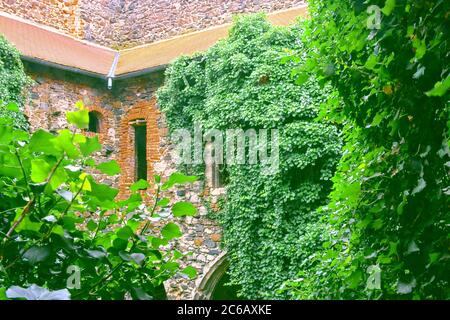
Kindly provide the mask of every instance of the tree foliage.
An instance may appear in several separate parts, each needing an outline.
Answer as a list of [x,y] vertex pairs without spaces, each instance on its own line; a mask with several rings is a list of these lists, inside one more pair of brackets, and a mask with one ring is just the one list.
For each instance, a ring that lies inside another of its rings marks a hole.
[[308,80],[304,87],[298,87],[289,75],[290,66],[279,63],[285,48],[302,50],[303,45],[299,40],[301,29],[297,27],[287,28],[272,26],[262,14],[248,17],[238,17],[231,30],[229,38],[220,42],[204,53],[189,57],[180,58],[170,65],[166,73],[166,84],[158,93],[159,102],[168,119],[169,127],[173,130],[183,128],[192,130],[194,123],[200,123],[204,128],[221,130],[234,129],[278,129],[280,138],[280,170],[274,175],[262,175],[260,165],[226,166],[228,181],[226,196],[222,210],[217,216],[223,228],[225,245],[231,264],[230,269],[231,281],[243,287],[240,294],[248,298],[279,298],[284,296],[275,291],[285,280],[295,275],[302,260],[319,246],[322,231],[315,209],[324,204],[330,189],[335,166],[340,156],[341,144],[337,128],[331,124],[316,120],[320,104],[327,102],[329,90],[320,88],[314,79]]
[[[173,240],[181,236],[180,226],[172,222],[164,223],[161,217],[195,215],[196,211],[192,204],[184,203],[181,209],[173,210],[177,205],[169,199],[161,198],[161,193],[175,185],[195,181],[196,178],[174,173],[164,184],[157,175],[151,184],[142,180],[131,186],[132,195],[124,200],[117,200],[118,190],[95,180],[92,173],[101,173],[112,176],[121,173],[116,161],[97,163],[92,156],[102,148],[97,137],[88,137],[65,128],[54,135],[41,129],[32,134],[14,126],[10,117],[0,119],[0,299],[22,297],[28,299],[64,299],[69,296],[68,287],[72,299],[123,299],[130,297],[137,299],[161,299],[166,296],[161,283],[179,272],[184,273],[186,277],[195,277],[195,268],[180,270],[179,259],[184,255],[171,246]],[[80,102],[77,111],[67,113],[67,121],[80,129],[87,128],[89,121],[88,112]]]
[[[449,253],[450,237],[449,177],[450,157],[448,136],[450,132],[449,104],[450,70],[449,21],[450,3],[446,1],[415,1],[409,0],[365,1],[309,0],[311,19],[302,35],[308,49],[292,57],[292,61],[300,61],[300,56],[308,58],[293,71],[300,82],[311,74],[324,83],[331,83],[344,104],[325,103],[322,109],[324,116],[339,122],[344,126],[345,139],[344,156],[339,165],[329,203],[323,210],[330,240],[325,242],[322,251],[310,256],[303,265],[298,279],[289,283],[295,298],[361,298],[450,299],[449,283],[450,257]],[[381,20],[378,25],[375,21],[378,9]]]
[[[24,68],[20,58],[20,53],[9,43],[8,43],[4,37],[0,35],[0,104],[7,103],[14,103],[21,107],[24,105],[26,96],[25,91],[26,87],[31,83],[30,79],[25,75]],[[14,117],[16,125],[26,128],[27,126],[27,122],[24,116],[20,113],[11,111],[5,108],[0,108],[0,117]]]

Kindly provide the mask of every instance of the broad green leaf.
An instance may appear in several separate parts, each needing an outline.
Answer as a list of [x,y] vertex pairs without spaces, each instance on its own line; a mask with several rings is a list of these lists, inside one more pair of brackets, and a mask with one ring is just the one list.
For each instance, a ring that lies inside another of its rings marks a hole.
[[175,185],[182,184],[192,183],[198,180],[198,177],[194,176],[187,176],[183,174],[179,173],[173,173],[169,178],[163,185],[160,189],[165,190],[169,189]]
[[96,183],[93,179],[87,179],[90,183],[91,189],[90,194],[95,197],[100,201],[113,201],[119,192],[119,190],[108,186],[104,184],[100,184]]
[[111,161],[102,163],[98,165],[97,164],[97,169],[106,174],[110,176],[113,176],[119,174],[121,171],[120,167],[116,161],[114,160]]
[[389,16],[392,12],[394,9],[396,5],[396,0],[386,0],[385,5],[382,9],[382,12],[387,16]]
[[4,107],[10,111],[17,112],[21,111],[20,110],[17,104],[15,103],[9,103]]
[[87,129],[89,126],[89,114],[88,110],[85,109],[73,112],[68,112],[66,115],[67,121],[72,124],[74,124],[77,128],[82,129]]
[[425,40],[420,40],[419,38],[415,38],[413,41],[413,47],[415,48],[416,52],[415,51],[415,56],[417,59],[421,59],[425,54],[427,50],[427,48]]
[[164,198],[162,199],[157,202],[157,206],[162,207],[167,207],[169,205],[170,201],[170,199],[168,198]]
[[53,166],[51,165],[47,162],[42,159],[35,159],[31,161],[31,180],[36,183],[40,183],[46,181],[51,171]]
[[182,236],[182,233],[179,227],[179,226],[174,223],[168,223],[161,231],[162,236],[167,240],[171,240],[175,238],[178,238]]
[[445,80],[441,82],[437,82],[432,90],[426,92],[426,95],[430,97],[440,97],[447,93],[447,92],[450,88],[450,76],[448,76]]
[[39,222],[32,222],[27,215],[22,221],[16,228],[15,231],[17,232],[28,231],[39,232],[41,227],[43,223]]
[[37,263],[44,261],[49,257],[50,253],[50,249],[47,247],[42,247],[34,246],[29,249],[23,254],[23,258],[27,260],[30,264],[34,265]]
[[56,157],[60,157],[64,151],[60,147],[55,141],[55,136],[45,131],[40,129],[33,134],[30,141],[29,147],[30,151],[39,153],[40,151],[46,155],[52,155]]
[[59,149],[64,150],[68,157],[72,159],[75,159],[79,157],[79,152],[78,150],[73,143],[73,133],[66,129],[60,131],[58,136],[56,136],[54,140]]
[[102,146],[100,144],[97,136],[91,138],[87,137],[85,142],[83,142],[79,143],[80,151],[82,152],[83,156],[88,156],[95,152],[100,151]]
[[190,279],[194,279],[197,275],[197,271],[194,267],[190,266],[189,266],[185,268],[181,271],[182,273],[187,275]]
[[128,226],[126,226],[120,229],[116,232],[117,237],[124,240],[127,240],[134,235],[133,230]]
[[196,208],[192,203],[188,202],[177,202],[172,208],[172,212],[175,217],[190,216],[195,216],[197,212]]
[[59,225],[55,225],[52,229],[52,233],[58,235],[62,237],[64,237],[64,231],[63,227]]
[[5,300],[9,299],[8,298],[6,295],[6,288],[0,288],[0,301]]
[[98,225],[97,224],[97,223],[92,220],[88,220],[90,221],[87,224],[87,228],[88,230],[93,232],[93,231],[97,230]]
[[150,186],[148,182],[142,179],[131,185],[130,190],[134,192],[140,190],[145,190]]

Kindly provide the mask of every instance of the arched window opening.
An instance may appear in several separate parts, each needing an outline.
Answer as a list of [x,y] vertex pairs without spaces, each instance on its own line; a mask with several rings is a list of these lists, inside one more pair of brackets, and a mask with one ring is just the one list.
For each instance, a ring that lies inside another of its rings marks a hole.
[[100,133],[100,126],[101,124],[100,119],[100,115],[98,112],[92,111],[90,112],[89,113],[89,122],[88,131],[94,133]]

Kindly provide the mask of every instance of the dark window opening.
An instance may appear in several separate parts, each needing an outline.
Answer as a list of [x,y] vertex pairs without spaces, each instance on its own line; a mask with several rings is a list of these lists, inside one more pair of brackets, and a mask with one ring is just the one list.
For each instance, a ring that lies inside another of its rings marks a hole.
[[228,179],[227,172],[224,165],[222,165],[212,164],[212,168],[211,183],[212,188],[221,188],[225,187],[228,182]]
[[143,180],[147,180],[147,127],[145,123],[134,126],[135,139],[135,181]]
[[89,132],[98,133],[100,132],[100,117],[98,113],[94,112],[89,112],[89,123],[88,130]]

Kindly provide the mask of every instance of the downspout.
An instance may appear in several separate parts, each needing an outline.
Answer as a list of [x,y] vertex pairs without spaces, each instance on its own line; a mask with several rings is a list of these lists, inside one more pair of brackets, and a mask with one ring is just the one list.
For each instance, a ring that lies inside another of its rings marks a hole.
[[107,76],[107,86],[109,90],[111,90],[113,86],[113,80],[115,77],[115,75],[116,71],[120,56],[120,53],[116,51],[115,56],[112,65],[109,72]]

